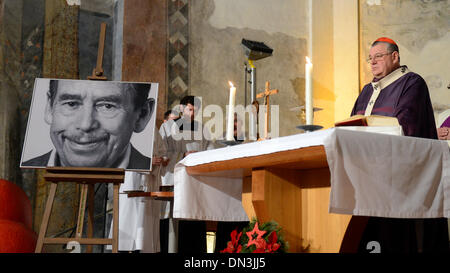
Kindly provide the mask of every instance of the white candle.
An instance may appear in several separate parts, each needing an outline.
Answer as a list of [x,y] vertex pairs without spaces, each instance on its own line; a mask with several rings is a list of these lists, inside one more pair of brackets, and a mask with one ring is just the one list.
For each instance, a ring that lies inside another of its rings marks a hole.
[[[256,120],[257,122],[257,116],[256,109],[254,105],[250,104],[249,107],[250,107],[249,116],[249,139],[252,140],[257,140],[257,125]],[[253,110],[254,108],[254,112]]]
[[312,69],[313,65],[308,57],[306,57],[305,72],[305,102],[306,120],[306,124],[308,125],[312,125],[313,123],[313,88],[312,83],[313,85],[312,78]]
[[234,137],[234,115],[235,103],[236,89],[230,81],[229,80],[230,87],[230,91],[228,108],[227,119],[227,124],[226,139],[227,141],[231,141],[235,140]]

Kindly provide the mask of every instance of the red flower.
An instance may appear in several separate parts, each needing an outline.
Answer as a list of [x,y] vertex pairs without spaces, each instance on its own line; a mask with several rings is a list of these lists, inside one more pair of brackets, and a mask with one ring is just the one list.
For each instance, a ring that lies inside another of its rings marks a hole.
[[230,240],[227,244],[227,248],[219,252],[224,253],[240,253],[242,247],[243,246],[239,245],[239,240],[242,234],[242,232],[241,231],[238,235],[237,230],[233,230],[231,233],[231,242]]
[[280,248],[280,244],[277,243],[278,239],[276,232],[272,232],[268,237],[269,243],[267,246],[268,252],[274,252]]
[[[246,232],[247,236],[248,236],[249,240],[247,244],[247,247],[249,247],[254,244],[258,246],[256,243],[258,239],[259,240],[262,239],[264,242],[265,244],[265,240],[261,237],[267,232],[259,230],[258,226],[258,222],[256,222],[253,230],[249,232]],[[256,232],[257,236],[254,240],[253,236]]]
[[256,248],[254,252],[253,250],[253,253],[273,253],[277,251],[280,247],[280,244],[277,243],[277,239],[278,240],[276,232],[272,232],[269,236],[268,239],[268,243],[263,239],[256,239],[255,246],[256,244]]
[[260,239],[256,239],[254,244],[256,245],[256,249],[252,252],[255,253],[264,253],[267,245],[266,241],[262,238],[258,238]]
[[279,249],[280,245],[277,243],[273,244],[268,244],[266,250],[267,253],[273,253],[277,251]]
[[266,248],[267,243],[266,242],[263,238],[259,238],[261,239],[256,239],[255,244],[257,249],[258,248],[264,248],[262,249]]
[[[220,252],[223,253],[239,253],[243,252],[248,253],[248,252],[259,253],[273,253],[281,251],[284,252],[285,250],[281,247],[283,242],[282,237],[279,242],[277,233],[279,229],[275,225],[276,223],[267,224],[263,230],[259,230],[259,226],[257,220],[249,226],[254,225],[253,230],[246,232],[248,239],[244,238],[241,242],[240,240],[243,232],[238,233],[235,229],[231,234],[231,241],[227,242],[227,247]],[[266,233],[268,236],[263,237]],[[255,244],[254,248],[250,247]]]

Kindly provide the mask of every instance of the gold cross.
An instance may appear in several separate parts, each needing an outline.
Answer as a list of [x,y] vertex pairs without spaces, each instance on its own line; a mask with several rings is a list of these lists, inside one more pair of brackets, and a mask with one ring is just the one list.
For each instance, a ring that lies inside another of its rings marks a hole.
[[264,105],[266,105],[265,122],[265,132],[264,139],[267,139],[268,137],[268,128],[269,122],[268,124],[270,112],[270,105],[269,98],[270,96],[278,93],[280,91],[277,89],[270,90],[270,85],[268,81],[267,81],[265,85],[265,91],[261,93],[257,94],[256,98],[264,98]]

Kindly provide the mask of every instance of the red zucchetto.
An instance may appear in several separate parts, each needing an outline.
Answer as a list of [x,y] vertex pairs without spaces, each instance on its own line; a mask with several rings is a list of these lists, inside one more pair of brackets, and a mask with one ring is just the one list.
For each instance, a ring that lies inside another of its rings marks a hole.
[[385,37],[381,37],[376,40],[375,41],[375,42],[379,41],[380,42],[386,42],[397,46],[397,45],[392,39]]

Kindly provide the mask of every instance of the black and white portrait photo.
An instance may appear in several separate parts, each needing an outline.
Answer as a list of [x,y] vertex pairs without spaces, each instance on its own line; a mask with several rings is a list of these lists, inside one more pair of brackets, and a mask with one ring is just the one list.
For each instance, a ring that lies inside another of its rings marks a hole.
[[144,83],[101,81],[49,79],[37,78],[35,82],[32,101],[23,148],[21,162],[21,168],[42,168],[52,166],[87,167],[122,168],[129,170],[140,170],[147,171],[151,170],[151,160],[155,123],[158,87],[158,83]]

